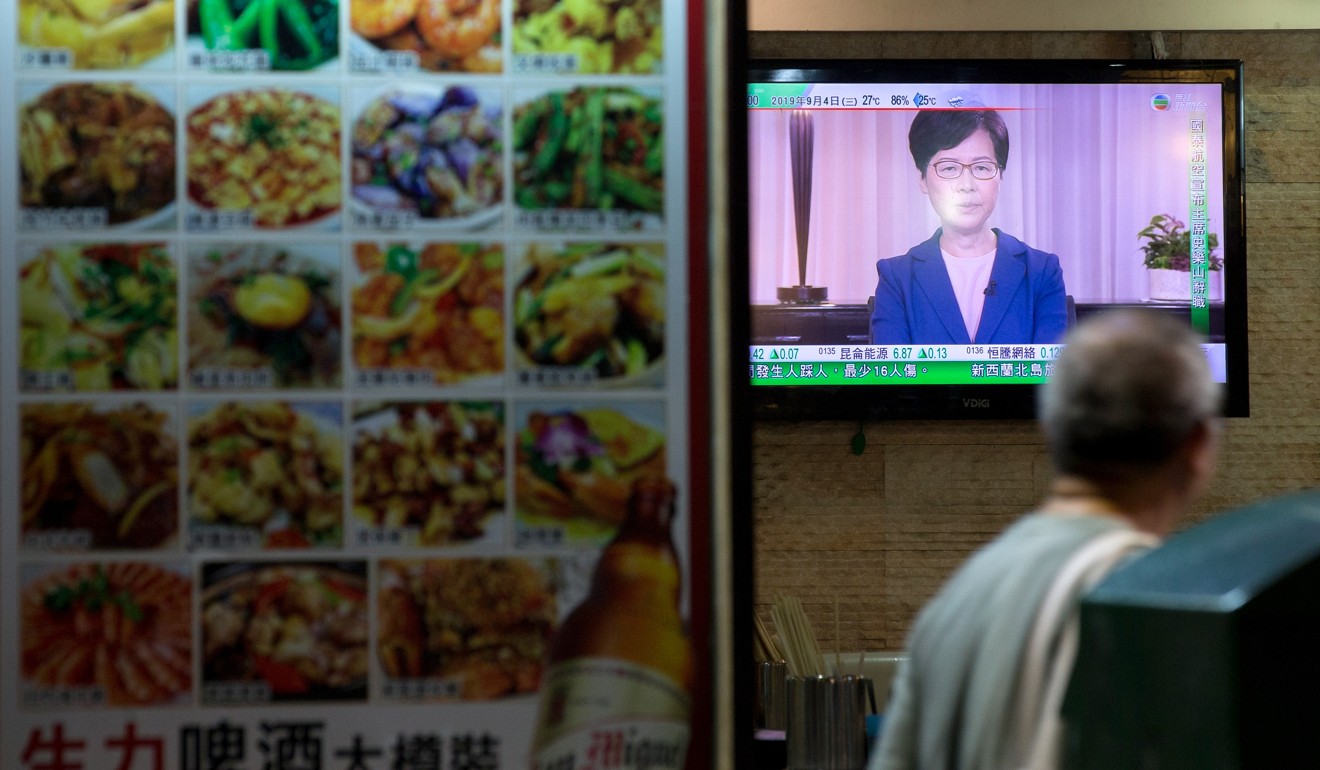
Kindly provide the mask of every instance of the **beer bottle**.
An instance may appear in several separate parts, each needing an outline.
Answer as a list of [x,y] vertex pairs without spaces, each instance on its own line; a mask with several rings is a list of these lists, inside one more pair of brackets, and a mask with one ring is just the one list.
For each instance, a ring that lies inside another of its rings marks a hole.
[[680,612],[681,571],[670,531],[676,497],[673,483],[662,477],[642,477],[632,484],[626,518],[599,558],[587,597],[567,616],[551,643],[533,745],[532,770],[589,770],[593,768],[675,770],[683,768],[690,731],[691,649]]

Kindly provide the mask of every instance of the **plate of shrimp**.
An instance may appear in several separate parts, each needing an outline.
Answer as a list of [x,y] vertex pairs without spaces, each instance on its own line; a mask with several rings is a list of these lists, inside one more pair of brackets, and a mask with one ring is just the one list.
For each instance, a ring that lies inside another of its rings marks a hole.
[[422,70],[497,74],[503,71],[501,15],[500,0],[350,0],[350,26],[355,59],[369,61],[395,52],[416,56],[416,66]]

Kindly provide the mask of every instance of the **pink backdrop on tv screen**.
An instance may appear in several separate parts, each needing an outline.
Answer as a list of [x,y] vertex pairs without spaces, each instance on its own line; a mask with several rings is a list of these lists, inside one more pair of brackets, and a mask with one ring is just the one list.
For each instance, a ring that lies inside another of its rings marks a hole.
[[[1219,86],[1178,84],[958,85],[915,84],[896,87],[903,92],[937,93],[942,100],[954,94],[1000,109],[1010,134],[1010,150],[997,207],[990,224],[1060,258],[1068,293],[1081,302],[1140,301],[1148,296],[1138,234],[1155,214],[1168,213],[1187,223],[1191,196],[1192,118],[1204,118],[1209,232],[1223,235],[1222,134]],[[898,255],[931,236],[940,223],[917,185],[918,175],[906,143],[913,110],[813,110],[813,183],[806,283],[828,288],[831,302],[864,302],[876,286],[875,260]],[[774,304],[776,287],[798,284],[798,260],[788,136],[789,109],[758,109],[749,114],[751,295],[753,304]],[[1205,113],[1151,106],[1155,94],[1206,104]],[[1217,271],[1212,274],[1212,297],[1219,292]]]

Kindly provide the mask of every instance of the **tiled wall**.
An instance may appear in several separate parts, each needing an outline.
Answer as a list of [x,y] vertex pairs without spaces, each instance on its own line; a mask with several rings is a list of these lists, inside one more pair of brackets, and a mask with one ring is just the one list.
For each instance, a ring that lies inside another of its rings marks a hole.
[[[899,650],[914,614],[965,556],[1042,498],[1051,470],[1034,425],[1028,422],[923,422],[867,423],[865,452],[857,456],[850,450],[857,423],[760,423],[754,430],[755,570],[757,609],[768,624],[772,599],[780,593],[801,598],[823,650]],[[1320,485],[1320,66],[1319,31],[1161,33],[1168,58],[1241,59],[1245,62],[1248,257],[1251,417],[1229,421],[1217,480],[1187,523],[1263,497]],[[763,32],[749,36],[750,56],[921,58],[1150,58],[1150,35],[1133,33],[847,33]]]

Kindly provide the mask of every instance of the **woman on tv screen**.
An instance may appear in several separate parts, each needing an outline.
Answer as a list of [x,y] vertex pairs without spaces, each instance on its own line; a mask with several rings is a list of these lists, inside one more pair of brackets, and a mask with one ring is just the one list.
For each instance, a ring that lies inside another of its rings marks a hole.
[[989,225],[999,194],[1009,154],[1009,135],[1002,117],[995,110],[958,108],[918,111],[909,130],[909,147],[919,175],[918,184],[942,223],[931,238],[899,256],[877,261],[878,281],[871,321],[872,344],[1046,344],[1059,341],[1067,324],[1066,294],[1058,256],[1034,248]]

